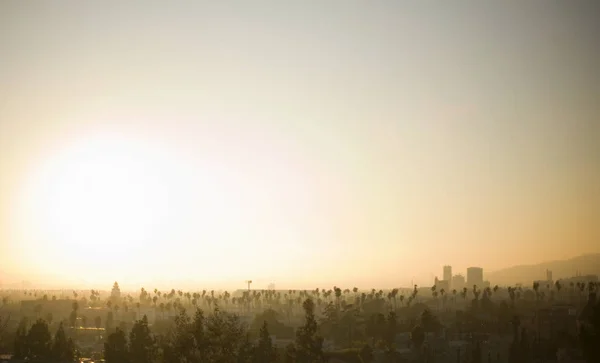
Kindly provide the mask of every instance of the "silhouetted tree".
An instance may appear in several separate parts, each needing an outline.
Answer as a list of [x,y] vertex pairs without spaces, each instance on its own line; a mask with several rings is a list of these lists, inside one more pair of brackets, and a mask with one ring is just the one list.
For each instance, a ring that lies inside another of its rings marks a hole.
[[147,316],[145,314],[142,319],[135,322],[129,335],[129,358],[131,363],[151,363],[156,361],[157,357],[157,352],[155,340],[148,326]]
[[580,331],[580,339],[585,358],[589,362],[600,362],[600,302],[597,302],[595,293],[590,293],[590,298],[586,307],[585,312],[587,309],[587,316],[583,317],[582,325]]
[[107,333],[107,334],[111,334],[112,331],[113,333],[114,325],[113,315],[112,311],[107,312],[107,316],[105,324],[105,329]]
[[49,325],[51,325],[53,320],[53,314],[50,312],[49,311],[46,315],[46,320]]
[[19,359],[25,359],[29,353],[29,349],[27,337],[27,327],[28,323],[26,318],[23,318],[19,323],[16,334],[15,338],[14,347],[14,358]]
[[115,304],[119,302],[121,297],[121,293],[120,288],[118,282],[114,282],[111,292],[110,300]]
[[417,325],[412,329],[411,334],[411,341],[413,345],[417,350],[421,350],[422,347],[425,340],[425,333],[421,326]]
[[255,350],[254,357],[254,361],[257,363],[271,363],[277,361],[277,353],[275,348],[273,345],[272,340],[269,334],[267,321],[266,320],[260,330],[258,344]]
[[283,359],[284,363],[295,363],[296,361],[297,355],[297,351],[294,343],[289,343],[286,347],[284,352],[284,356]]
[[51,354],[52,359],[57,361],[64,362],[70,362],[74,360],[75,356],[75,349],[73,341],[69,338],[67,339],[64,331],[63,324],[61,323],[55,335],[54,340],[52,345]]
[[249,334],[246,333],[242,339],[238,348],[237,354],[237,358],[236,363],[254,363],[255,346],[250,342]]
[[213,313],[204,320],[205,330],[201,342],[203,346],[203,350],[206,351],[206,361],[214,361],[227,362],[234,361],[239,357],[239,353],[243,344],[244,346],[247,333],[245,327],[240,321],[238,316],[234,314],[229,314],[220,310],[216,307]]
[[385,333],[384,338],[386,349],[390,352],[395,350],[395,338],[397,330],[397,324],[396,315],[394,312],[390,312],[387,318],[387,324]]
[[321,362],[324,360],[322,347],[324,339],[317,334],[318,326],[314,314],[314,302],[309,298],[304,301],[303,306],[305,313],[305,324],[298,329],[296,336],[296,361],[299,363],[310,363]]
[[104,357],[107,363],[130,363],[128,352],[127,345],[127,340],[124,332],[118,328],[117,328],[115,332],[109,335],[107,340],[104,344]]
[[27,336],[27,342],[28,352],[27,357],[34,361],[36,359],[41,360],[47,359],[50,357],[51,345],[51,335],[49,330],[48,325],[44,320],[38,319],[36,322],[30,329]]
[[361,348],[361,349],[359,353],[359,357],[363,363],[368,363],[373,362],[374,358],[373,350],[370,345],[366,344]]

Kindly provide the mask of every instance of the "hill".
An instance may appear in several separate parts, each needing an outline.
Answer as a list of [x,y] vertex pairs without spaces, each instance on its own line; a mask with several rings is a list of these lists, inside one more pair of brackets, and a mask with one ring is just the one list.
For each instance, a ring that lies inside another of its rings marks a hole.
[[517,283],[523,283],[523,285],[529,285],[535,280],[542,280],[546,278],[545,272],[548,270],[552,271],[554,280],[572,277],[578,272],[584,275],[589,274],[600,275],[600,253],[596,254],[588,254],[565,260],[559,260],[540,263],[539,264],[515,266],[491,272],[486,274],[485,279],[490,281],[492,285],[511,285]]

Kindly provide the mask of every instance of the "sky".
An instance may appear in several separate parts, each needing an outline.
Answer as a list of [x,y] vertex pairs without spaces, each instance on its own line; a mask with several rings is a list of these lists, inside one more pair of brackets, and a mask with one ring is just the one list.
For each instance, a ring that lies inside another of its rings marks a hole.
[[600,26],[598,1],[462,2],[397,1],[176,1],[28,2],[0,1],[0,274],[0,281],[24,278],[40,283],[101,285],[160,286],[184,284],[243,288],[248,278],[258,287],[312,288],[333,286],[384,287],[431,283],[448,263],[460,274],[473,265],[488,271],[519,264],[535,263],[600,251]]

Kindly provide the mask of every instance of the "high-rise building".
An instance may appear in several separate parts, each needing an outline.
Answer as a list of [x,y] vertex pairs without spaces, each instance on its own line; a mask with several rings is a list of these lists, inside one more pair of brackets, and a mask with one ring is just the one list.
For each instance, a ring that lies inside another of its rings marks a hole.
[[451,282],[452,278],[452,267],[448,265],[447,265],[443,267],[443,279],[448,281]]
[[461,290],[465,287],[466,281],[465,283],[465,278],[464,276],[459,274],[460,275],[457,275],[453,276],[451,284],[452,289],[456,289],[457,291]]
[[482,287],[484,282],[483,277],[483,269],[479,267],[470,267],[468,268],[467,269],[467,285],[470,287],[474,286],[472,285],[477,285],[478,287]]
[[550,270],[546,270],[546,280],[550,282],[551,284],[553,281],[552,271]]

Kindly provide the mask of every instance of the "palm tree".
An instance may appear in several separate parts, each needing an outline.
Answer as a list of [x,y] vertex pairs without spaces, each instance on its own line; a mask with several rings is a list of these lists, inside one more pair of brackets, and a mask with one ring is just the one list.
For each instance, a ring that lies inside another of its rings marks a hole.
[[394,301],[394,310],[398,309],[397,308],[396,297],[399,291],[399,289],[395,288],[391,290],[391,295]]
[[560,291],[562,287],[562,285],[561,285],[559,280],[558,279],[555,283],[555,286],[557,293],[559,296],[558,298],[560,299]]
[[533,289],[535,293],[537,301],[538,299],[539,301],[539,286],[540,286],[539,282],[534,282],[533,285]]
[[446,296],[446,292],[444,288],[443,287],[440,291],[440,294],[442,298],[442,307],[445,308],[445,303],[447,298]]
[[162,301],[159,305],[159,310],[161,314],[162,319],[164,319],[165,304]]

